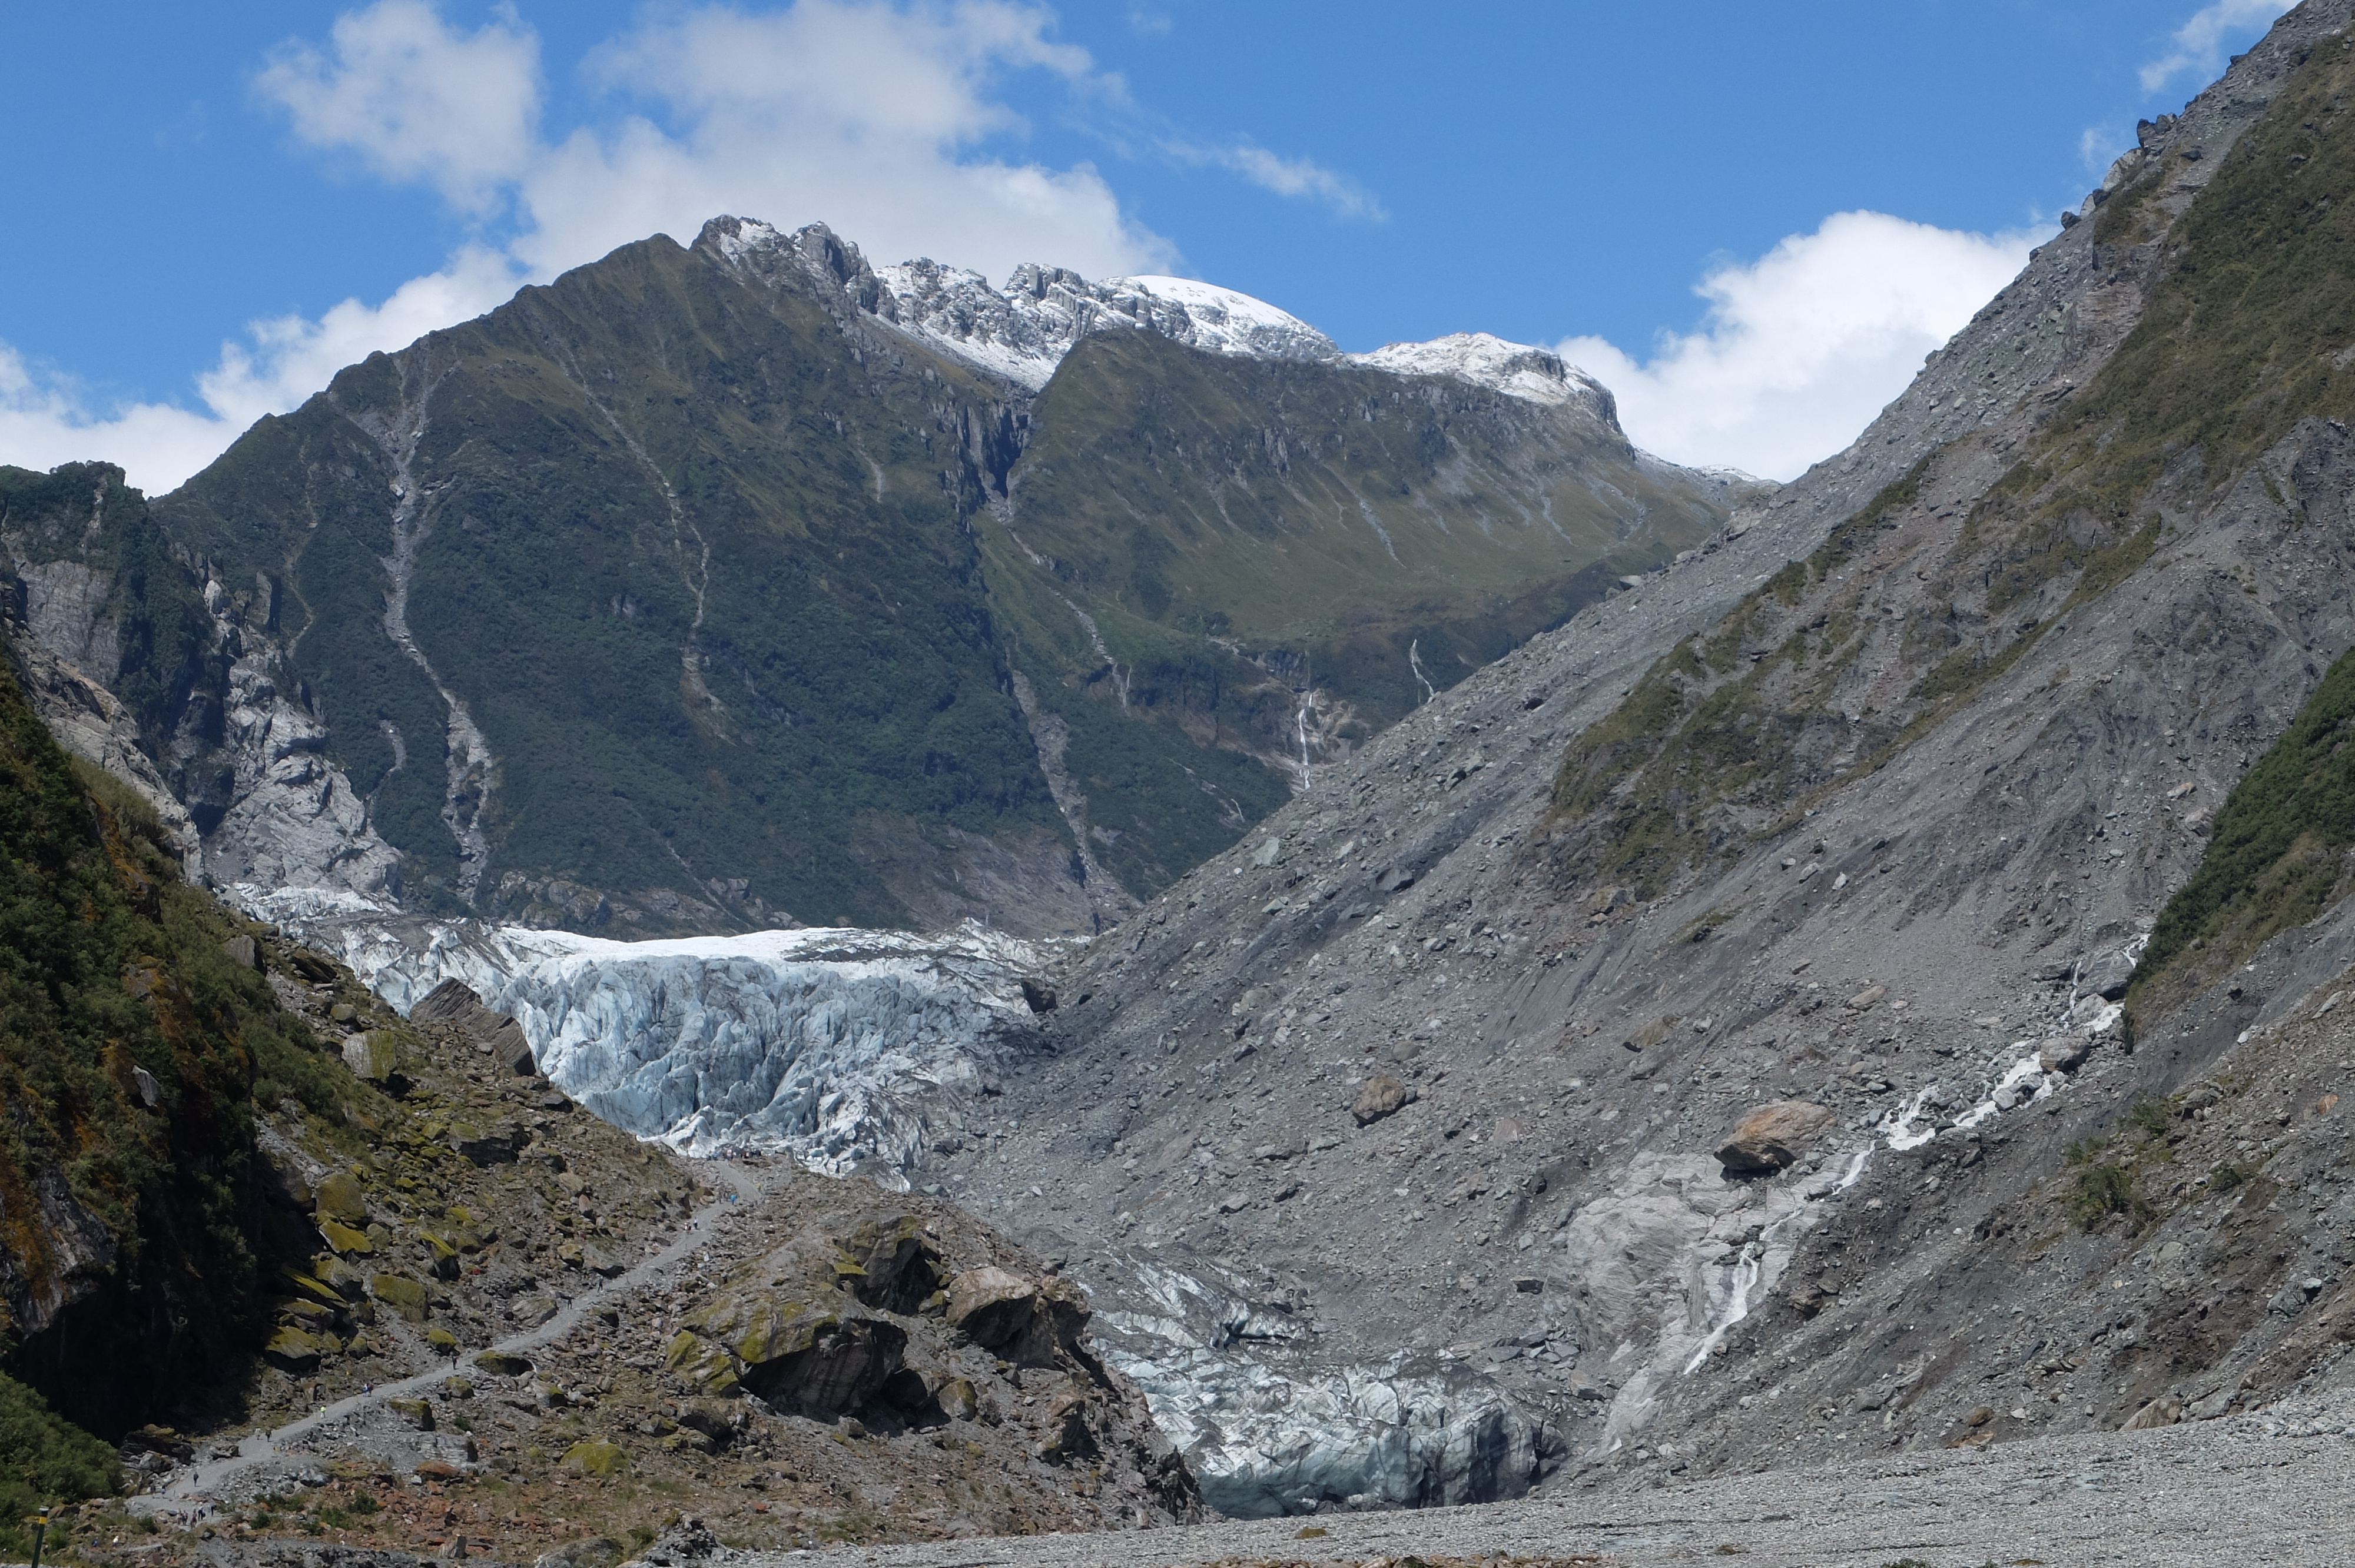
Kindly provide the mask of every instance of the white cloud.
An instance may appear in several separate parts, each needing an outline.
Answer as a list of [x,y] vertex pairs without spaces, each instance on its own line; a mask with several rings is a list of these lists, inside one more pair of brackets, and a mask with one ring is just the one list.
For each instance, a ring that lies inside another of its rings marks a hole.
[[1202,147],[1178,141],[1163,143],[1165,152],[1183,162],[1223,167],[1262,188],[1284,196],[1315,200],[1343,217],[1384,221],[1388,215],[1376,198],[1355,181],[1305,158],[1288,158],[1245,142],[1223,147]]
[[1945,343],[2022,267],[2039,237],[2022,233],[1987,236],[1943,229],[1870,211],[1834,215],[1812,234],[1788,237],[1756,262],[1721,264],[1696,287],[1710,305],[1698,332],[1663,336],[1646,364],[1596,336],[1565,339],[1557,350],[1600,379],[1617,395],[1624,427],[1638,444],[1675,461],[1733,466],[1768,478],[1789,479],[1846,446],[1913,378],[1928,351]]
[[198,378],[199,390],[213,413],[237,432],[263,414],[291,409],[325,387],[336,372],[376,351],[405,345],[428,333],[481,314],[508,299],[523,281],[506,256],[479,245],[463,249],[442,270],[407,281],[381,304],[373,307],[349,297],[314,321],[292,313],[250,323],[254,348],[225,343],[217,366]]
[[800,0],[788,9],[757,16],[714,6],[665,17],[598,50],[590,66],[596,80],[659,106],[661,120],[639,114],[544,149],[517,187],[526,227],[512,249],[527,268],[542,277],[658,230],[687,241],[707,217],[730,211],[790,227],[824,220],[881,262],[928,255],[1000,276],[1025,260],[1047,261],[1098,276],[1174,267],[1175,247],[1128,219],[1103,175],[1085,163],[1064,170],[994,157],[975,150],[982,139],[1024,129],[994,90],[1008,72],[1046,71],[1086,100],[1124,105],[1127,90],[1117,76],[1097,71],[1087,51],[1051,40],[1049,11],[988,0],[910,9],[836,0]]
[[2214,77],[2223,69],[2225,39],[2238,29],[2267,26],[2291,8],[2296,0],[2219,0],[2198,12],[2172,36],[2170,52],[2141,69],[2140,82],[2145,92],[2156,91],[2178,75],[2192,71],[2204,79]]
[[333,25],[326,50],[298,40],[279,47],[254,83],[261,95],[286,109],[297,135],[315,147],[355,152],[371,170],[398,183],[428,183],[461,211],[480,214],[496,206],[501,189],[525,169],[534,151],[540,97],[537,37],[505,6],[497,18],[469,36],[451,29],[426,0],[379,0],[375,5],[345,14]]
[[107,461],[123,464],[132,482],[155,493],[171,487],[211,461],[238,431],[212,416],[165,405],[146,403],[118,407],[104,417],[91,418],[79,388],[60,377],[36,372],[15,349],[0,344],[0,461],[41,471],[76,461]]
[[441,271],[408,281],[378,306],[346,298],[315,321],[292,314],[250,323],[250,344],[224,343],[216,366],[197,378],[204,411],[153,403],[129,404],[94,414],[83,391],[67,377],[37,372],[9,346],[0,343],[0,461],[41,470],[69,461],[101,460],[122,463],[130,482],[157,495],[169,491],[203,468],[260,417],[293,408],[325,387],[336,371],[373,352],[404,345],[425,334],[482,313],[509,298],[522,280],[507,257],[482,246],[469,246]]

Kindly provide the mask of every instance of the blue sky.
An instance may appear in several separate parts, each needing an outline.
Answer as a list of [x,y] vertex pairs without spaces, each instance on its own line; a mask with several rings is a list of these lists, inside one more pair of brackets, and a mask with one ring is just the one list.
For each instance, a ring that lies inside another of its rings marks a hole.
[[684,240],[713,211],[833,225],[885,261],[921,252],[992,273],[1032,259],[1091,273],[1177,270],[1271,300],[1356,349],[1465,329],[1563,347],[1620,390],[1631,434],[1667,455],[1785,475],[1838,448],[2084,194],[2143,116],[2176,108],[2286,7],[2273,0],[2002,0],[1757,5],[1185,3],[709,5],[381,0],[361,6],[260,0],[218,8],[89,0],[80,6],[13,6],[0,24],[12,88],[0,101],[0,181],[15,243],[0,251],[0,462],[111,457],[155,490],[177,482],[261,412],[298,403],[341,364],[489,307],[513,290],[659,228]]

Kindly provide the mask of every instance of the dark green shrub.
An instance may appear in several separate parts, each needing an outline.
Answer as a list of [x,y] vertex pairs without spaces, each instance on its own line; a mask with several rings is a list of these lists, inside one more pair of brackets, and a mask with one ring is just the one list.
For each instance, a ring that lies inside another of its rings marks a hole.
[[120,1489],[121,1472],[116,1455],[102,1441],[58,1416],[36,1391],[0,1373],[0,1553],[13,1559],[29,1554],[33,1539],[22,1521],[41,1506],[114,1494]]

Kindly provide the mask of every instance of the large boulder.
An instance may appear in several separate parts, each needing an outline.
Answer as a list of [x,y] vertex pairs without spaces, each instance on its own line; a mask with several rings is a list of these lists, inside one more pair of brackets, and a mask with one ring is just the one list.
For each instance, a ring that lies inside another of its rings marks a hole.
[[1415,1092],[1393,1075],[1383,1074],[1371,1078],[1364,1085],[1350,1107],[1350,1112],[1359,1126],[1363,1127],[1394,1114],[1417,1097]]
[[610,1441],[584,1440],[569,1448],[560,1461],[560,1467],[571,1474],[585,1477],[609,1477],[623,1473],[629,1468],[626,1452]]
[[1026,1329],[1033,1314],[1038,1290],[1037,1283],[990,1265],[957,1275],[949,1285],[948,1320],[979,1344],[992,1348],[1004,1344]]
[[837,1276],[866,1306],[903,1314],[919,1312],[942,1288],[944,1277],[941,1252],[921,1218],[903,1214],[886,1220],[867,1220],[839,1244],[843,1256],[837,1266]]
[[370,1218],[365,1188],[357,1178],[347,1172],[338,1171],[325,1176],[314,1190],[314,1213],[318,1219],[337,1221],[352,1226],[365,1228]]
[[412,1006],[409,1014],[411,1023],[445,1025],[459,1029],[482,1051],[517,1075],[528,1075],[537,1068],[521,1026],[515,1018],[485,1007],[479,996],[463,982],[454,979],[446,980]]
[[1834,1113],[1821,1105],[1801,1101],[1785,1101],[1757,1107],[1742,1115],[1715,1154],[1727,1174],[1745,1176],[1769,1174],[1786,1169],[1795,1161],[1802,1149],[1834,1120]]
[[2116,1001],[2125,996],[2136,968],[2136,959],[2121,948],[2097,951],[2086,959],[2078,972],[2074,993],[2077,999],[2096,995],[2106,1001]]
[[520,1130],[511,1126],[479,1127],[470,1122],[453,1120],[449,1124],[446,1136],[453,1150],[478,1167],[514,1162],[526,1139]]
[[346,1064],[356,1075],[373,1082],[383,1083],[392,1078],[397,1061],[396,1041],[389,1030],[372,1030],[346,1036],[341,1046],[341,1055]]
[[426,1286],[408,1277],[389,1273],[378,1273],[369,1281],[369,1290],[374,1298],[412,1323],[422,1323],[428,1315],[430,1298]]
[[278,1328],[263,1349],[263,1355],[271,1363],[293,1375],[305,1376],[314,1373],[322,1358],[339,1352],[342,1345],[330,1334],[314,1334],[293,1326]]
[[1077,1347],[1091,1317],[1084,1293],[1069,1281],[1051,1276],[1035,1280],[1015,1276],[992,1265],[958,1274],[948,1287],[947,1319],[973,1340],[1010,1361],[1031,1366],[1053,1363],[1060,1352]]
[[815,1299],[796,1299],[766,1289],[730,1291],[686,1319],[668,1350],[669,1369],[711,1395],[726,1395],[742,1389],[785,1408],[835,1415],[864,1406],[900,1368],[907,1338],[905,1330],[842,1292],[827,1292]]

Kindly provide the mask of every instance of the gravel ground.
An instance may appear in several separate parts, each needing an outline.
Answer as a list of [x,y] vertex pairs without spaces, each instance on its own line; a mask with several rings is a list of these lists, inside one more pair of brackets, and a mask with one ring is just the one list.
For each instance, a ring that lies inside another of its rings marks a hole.
[[[2051,1438],[1819,1469],[1775,1472],[1646,1489],[1568,1489],[1522,1501],[1444,1510],[1231,1522],[1143,1533],[1032,1537],[733,1559],[739,1568],[820,1560],[864,1568],[1167,1568],[1208,1564],[1360,1564],[1408,1557],[1593,1560],[1633,1568],[1724,1555],[1764,1568],[1885,1568],[1910,1559],[1925,1568],[1977,1568],[1987,1563],[2131,1564],[2136,1567],[2355,1563],[2355,1511],[2345,1508],[2346,1478],[2355,1457],[2354,1402],[2097,1437]],[[1303,1539],[1305,1525],[1328,1533]]]

